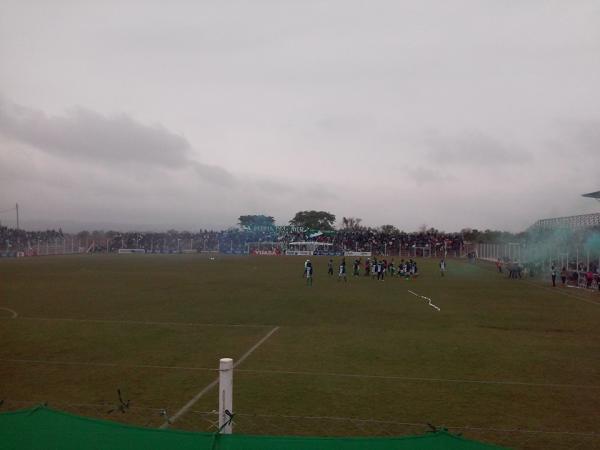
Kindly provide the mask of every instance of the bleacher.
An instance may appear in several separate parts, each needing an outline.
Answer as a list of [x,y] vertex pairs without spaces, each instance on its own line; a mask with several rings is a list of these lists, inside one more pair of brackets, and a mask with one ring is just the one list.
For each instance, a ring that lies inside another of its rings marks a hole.
[[591,213],[593,214],[588,214],[551,218],[541,219],[535,222],[531,228],[541,231],[559,229],[564,228],[573,230],[596,227],[600,227],[600,213]]

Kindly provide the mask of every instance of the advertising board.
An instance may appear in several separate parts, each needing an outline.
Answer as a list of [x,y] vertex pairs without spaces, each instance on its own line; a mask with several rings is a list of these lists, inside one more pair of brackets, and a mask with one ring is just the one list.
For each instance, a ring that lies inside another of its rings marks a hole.
[[358,256],[359,257],[371,257],[373,253],[369,252],[364,252],[350,251],[346,251],[345,253],[344,251],[344,256],[354,257]]
[[312,251],[304,250],[286,250],[286,253],[284,253],[288,256],[312,256],[313,254],[313,252]]

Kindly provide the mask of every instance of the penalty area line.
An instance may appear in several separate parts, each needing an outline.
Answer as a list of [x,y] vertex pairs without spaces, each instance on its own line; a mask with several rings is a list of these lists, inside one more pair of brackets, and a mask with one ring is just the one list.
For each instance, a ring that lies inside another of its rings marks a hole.
[[12,314],[11,320],[12,319],[14,319],[18,317],[18,313],[16,311],[9,308],[4,307],[0,307],[0,310],[6,311]]
[[[166,429],[173,423],[190,410],[197,401],[219,383],[219,378],[217,378],[207,385],[178,411],[159,427],[161,429]],[[242,363],[258,348],[276,332],[279,330],[279,326],[275,326],[264,336],[240,357],[233,365],[233,370]]]

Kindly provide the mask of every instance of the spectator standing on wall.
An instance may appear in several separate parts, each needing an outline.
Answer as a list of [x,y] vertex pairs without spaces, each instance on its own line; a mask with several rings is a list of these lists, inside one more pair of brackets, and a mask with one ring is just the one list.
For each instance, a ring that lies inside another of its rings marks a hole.
[[594,278],[594,275],[592,271],[590,270],[589,269],[586,273],[586,287],[591,289]]
[[562,285],[563,287],[566,285],[567,273],[566,267],[563,266],[560,274],[561,278]]

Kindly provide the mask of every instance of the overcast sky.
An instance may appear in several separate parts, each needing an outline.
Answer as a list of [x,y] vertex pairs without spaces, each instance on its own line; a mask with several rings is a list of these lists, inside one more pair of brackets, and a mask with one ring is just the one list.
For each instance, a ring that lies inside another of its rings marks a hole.
[[[283,225],[300,209],[324,209],[341,216],[361,217],[367,225],[392,224],[409,231],[423,224],[451,232],[465,227],[522,230],[539,218],[599,211],[600,205],[579,195],[600,189],[600,0],[406,1],[287,1],[54,1],[0,0],[0,210],[19,202],[23,227],[49,226],[107,228],[180,229],[219,228],[234,225],[240,214],[266,213]],[[1,214],[1,222],[11,225],[12,214]]]

